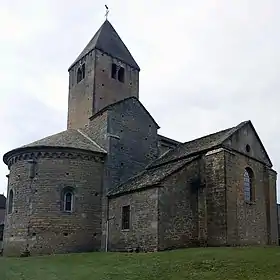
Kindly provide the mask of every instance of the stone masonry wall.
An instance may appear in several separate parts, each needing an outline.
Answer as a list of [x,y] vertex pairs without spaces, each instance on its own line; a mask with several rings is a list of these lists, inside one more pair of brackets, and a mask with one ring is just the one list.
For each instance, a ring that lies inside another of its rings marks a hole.
[[[199,220],[202,219],[205,223],[205,213],[200,212],[202,209],[198,203],[202,196],[205,203],[204,190],[200,188],[200,185],[194,184],[200,177],[200,161],[198,160],[189,164],[166,179],[161,185],[164,186],[159,188],[159,227],[159,250],[171,249],[198,245],[200,237],[199,226]],[[207,230],[204,222],[205,228],[203,229]]]
[[[81,128],[89,122],[89,118],[93,115],[94,94],[94,90],[95,72],[96,74],[95,65],[95,55],[94,50],[85,56],[81,61],[73,66],[69,71],[69,84],[68,107],[68,113],[67,128],[75,128],[73,129]],[[79,66],[85,62],[85,78],[78,83],[77,82],[77,73]]]
[[227,241],[227,226],[226,203],[225,178],[224,157],[224,149],[218,149],[207,153],[205,157],[205,174],[206,178],[207,198],[207,216],[208,236],[207,240],[209,246],[219,246],[226,245]]
[[106,169],[108,181],[108,189],[112,188],[128,179],[144,169],[150,162],[157,158],[158,152],[157,125],[151,117],[142,106],[137,99],[128,99],[116,105],[108,112],[108,130],[109,146],[108,155],[106,163]]
[[277,175],[275,171],[270,168],[266,167],[264,167],[264,191],[266,207],[266,211],[267,231],[267,244],[271,245],[275,245],[278,244],[278,239],[279,231],[277,223],[278,223],[278,218],[276,196],[276,181]]
[[[241,154],[232,152],[226,152],[225,155],[226,177],[227,201],[227,216],[228,222],[227,227],[228,245],[246,245],[267,244],[267,220],[266,197],[265,193],[267,188],[269,188],[267,174],[265,174],[265,165],[253,159]],[[244,172],[247,167],[251,168],[253,172],[253,188],[254,198],[252,202],[246,202],[244,199]],[[276,200],[275,202],[275,208],[276,206]]]
[[83,131],[93,140],[101,147],[107,151],[109,147],[108,138],[108,113],[109,112],[105,111],[96,116],[95,117],[90,119],[89,124],[85,126],[82,130]]
[[[89,123],[89,118],[106,106],[131,96],[139,97],[139,71],[134,69],[118,60],[98,50],[93,50],[86,55],[82,60],[74,65],[69,71],[69,86],[68,109],[68,128],[81,128]],[[125,79],[123,83],[111,77],[112,63],[122,67],[125,69]],[[84,63],[85,65],[85,78],[78,83],[77,82],[77,74],[78,68]]]
[[[102,112],[91,119],[89,124],[84,130],[88,135],[107,151],[107,154],[104,165],[104,184],[103,182],[104,193],[133,176],[144,169],[150,162],[158,156],[158,152],[157,125],[151,117],[136,98],[130,98],[109,108],[106,112]],[[103,207],[103,231],[102,248],[105,249],[105,237],[107,213],[107,203],[104,196]]]
[[[102,178],[103,164],[100,159],[92,154],[85,154],[79,151],[53,150],[42,156],[37,159],[36,170],[36,175],[32,183],[28,176],[29,168],[29,163],[23,159],[19,160],[11,166],[8,191],[14,190],[14,209],[12,213],[7,215],[6,219],[4,235],[4,254],[8,256],[19,256],[26,246],[27,242],[27,226],[30,221],[30,235],[29,239],[31,255],[44,254],[73,252],[92,251],[100,249],[101,231],[101,212]],[[62,206],[62,192],[65,187],[73,188],[74,192],[74,211],[71,213],[64,212]],[[32,211],[30,217],[28,214],[31,206]],[[31,196],[31,205],[28,200]]]
[[[109,204],[109,244],[108,248],[112,251],[121,251],[140,247],[140,250],[147,251],[152,251],[157,250],[158,244],[158,188],[153,188],[113,198],[110,199]],[[131,228],[128,230],[122,230],[122,207],[130,204],[131,210],[131,220],[130,218]]]
[[[95,68],[94,101],[94,113],[99,111],[108,105],[116,102],[131,96],[139,97],[139,71],[134,69],[122,62],[112,57],[105,54],[98,50],[95,50],[95,60],[96,64]],[[125,69],[125,73],[124,84],[116,79],[111,78],[112,63],[122,67]]]

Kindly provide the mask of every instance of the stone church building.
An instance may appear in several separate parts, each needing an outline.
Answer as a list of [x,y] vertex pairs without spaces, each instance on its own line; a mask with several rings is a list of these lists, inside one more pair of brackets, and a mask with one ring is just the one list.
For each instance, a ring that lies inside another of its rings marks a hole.
[[107,19],[69,69],[68,121],[66,130],[8,152],[2,158],[9,169],[7,201],[3,243],[4,255],[11,256],[75,252],[98,251],[124,251],[129,250],[154,251],[193,246],[225,246],[278,244],[276,193],[276,175],[268,155],[252,123],[245,121],[232,127],[201,138],[181,143],[158,134],[159,126],[139,100],[139,66]]

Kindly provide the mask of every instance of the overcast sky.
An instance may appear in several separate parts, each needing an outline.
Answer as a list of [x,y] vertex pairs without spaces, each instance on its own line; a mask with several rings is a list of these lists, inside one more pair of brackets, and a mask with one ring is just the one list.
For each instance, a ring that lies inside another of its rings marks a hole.
[[[0,17],[0,57],[1,64],[0,87],[0,125],[2,133],[0,140],[0,156],[11,149],[66,129],[68,85],[68,68],[104,21],[105,3],[110,7],[109,19],[129,49],[141,68],[140,79],[140,100],[161,126],[160,133],[164,135],[181,141],[185,141],[235,125],[242,121],[251,119],[273,163],[276,171],[280,170],[280,108],[280,42],[279,35],[280,19],[279,14],[280,0],[152,0],[109,0],[105,2],[94,0],[76,1],[72,0],[1,0]],[[0,193],[6,192],[8,168],[2,163],[0,167]]]

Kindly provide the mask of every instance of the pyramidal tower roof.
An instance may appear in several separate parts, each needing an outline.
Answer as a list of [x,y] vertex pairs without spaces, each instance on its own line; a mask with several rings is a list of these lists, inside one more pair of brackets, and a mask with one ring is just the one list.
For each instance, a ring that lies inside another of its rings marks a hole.
[[139,71],[140,69],[138,65],[125,45],[109,21],[106,19],[105,21],[90,41],[78,57],[74,62],[69,68],[70,69],[81,59],[92,50],[97,49],[109,55],[118,59]]

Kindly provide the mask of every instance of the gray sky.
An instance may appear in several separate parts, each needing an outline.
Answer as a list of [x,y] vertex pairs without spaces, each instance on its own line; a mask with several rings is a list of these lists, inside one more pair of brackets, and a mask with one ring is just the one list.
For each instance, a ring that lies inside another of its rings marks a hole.
[[[105,3],[97,0],[39,0],[1,0],[0,19],[0,49],[2,69],[0,79],[0,126],[2,130],[2,136],[0,140],[0,157],[8,150],[66,129],[68,85],[68,68],[104,21],[105,4],[110,8],[109,19],[129,49],[141,68],[140,79],[140,100],[161,126],[160,133],[164,135],[181,141],[185,141],[235,125],[244,120],[251,119],[273,163],[276,171],[280,169],[280,147],[278,141],[280,134],[279,94],[280,90],[280,44],[279,33],[280,19],[279,14],[280,0],[153,0],[109,0]],[[6,192],[7,179],[5,175],[9,172],[3,162],[0,166],[0,193]]]

